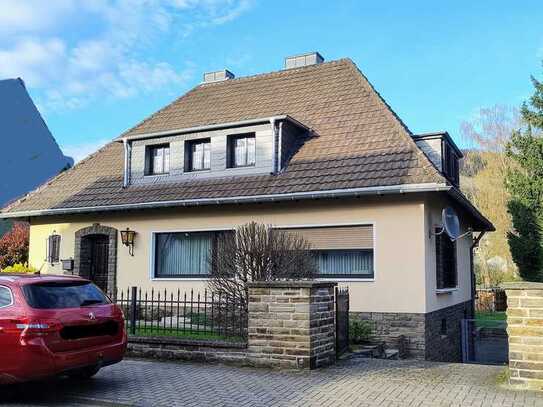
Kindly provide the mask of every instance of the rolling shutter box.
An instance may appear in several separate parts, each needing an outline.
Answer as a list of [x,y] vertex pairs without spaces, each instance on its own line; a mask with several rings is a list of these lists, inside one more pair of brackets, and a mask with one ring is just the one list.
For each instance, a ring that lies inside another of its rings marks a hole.
[[304,237],[311,245],[312,249],[319,250],[350,249],[373,249],[373,225],[365,225],[363,226],[319,227],[299,228],[293,228],[281,229],[291,233],[295,233]]

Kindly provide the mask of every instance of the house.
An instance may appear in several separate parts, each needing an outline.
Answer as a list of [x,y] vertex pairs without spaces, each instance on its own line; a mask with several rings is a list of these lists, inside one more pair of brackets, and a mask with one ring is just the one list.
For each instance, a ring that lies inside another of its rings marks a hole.
[[[0,207],[12,200],[34,189],[47,180],[73,164],[73,160],[63,154],[29,95],[23,81],[19,78],[15,79],[0,80],[0,137],[1,143],[0,174]],[[10,222],[0,220],[0,236],[10,227]]]
[[[458,162],[463,155],[446,132],[414,136],[349,58],[324,63],[318,52],[287,58],[284,70],[236,79],[228,69],[205,74],[203,82],[44,186],[3,209],[2,217],[30,219],[30,263],[48,273],[71,272],[92,278],[100,286],[111,293],[115,288],[202,289],[206,286],[207,265],[205,258],[216,234],[252,220],[303,234],[313,245],[322,278],[336,280],[350,288],[350,311],[357,317],[375,321],[376,334],[390,341],[399,335],[406,335],[412,356],[434,360],[460,360],[460,319],[471,316],[474,284],[471,256],[477,233],[492,231],[494,227],[459,190]],[[442,231],[442,210],[451,206],[459,215],[461,231],[468,235],[453,242]],[[119,232],[128,229],[136,233],[133,248],[122,247]]]

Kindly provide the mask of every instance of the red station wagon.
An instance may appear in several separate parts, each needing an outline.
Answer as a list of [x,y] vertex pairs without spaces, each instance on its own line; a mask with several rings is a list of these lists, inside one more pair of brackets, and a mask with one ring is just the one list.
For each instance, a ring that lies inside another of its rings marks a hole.
[[89,378],[98,372],[100,368],[121,361],[125,353],[127,342],[123,313],[101,290],[90,281],[78,277],[26,274],[0,274],[0,384],[17,383],[62,374],[79,378]]

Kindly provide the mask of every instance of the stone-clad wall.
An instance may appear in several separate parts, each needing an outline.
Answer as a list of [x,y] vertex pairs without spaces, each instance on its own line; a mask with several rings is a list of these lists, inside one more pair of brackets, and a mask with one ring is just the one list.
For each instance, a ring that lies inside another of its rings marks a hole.
[[308,282],[271,282],[253,283],[249,285],[248,355],[253,365],[289,368],[315,368],[335,363],[335,332],[334,291],[335,283],[327,282]]
[[462,362],[461,324],[462,319],[469,319],[473,318],[471,310],[472,308],[472,301],[467,301],[426,314],[425,323],[425,360],[445,362]]
[[329,365],[335,363],[335,295],[334,290],[336,283],[330,282],[299,281],[289,282],[267,282],[253,283],[249,284],[248,339],[246,343],[235,343],[223,341],[208,341],[159,337],[148,338],[130,337],[128,351],[131,356],[227,363],[246,366],[256,366],[295,369],[312,369]]
[[543,283],[510,283],[502,285],[506,289],[507,301],[507,318],[509,341],[509,356],[510,384],[517,387],[522,388],[543,391]]
[[[398,348],[398,337],[403,336],[406,341],[407,357],[437,361],[461,362],[462,358],[461,349],[461,319],[466,318],[471,318],[471,300],[429,313],[381,313],[377,312],[367,313],[351,313],[352,317],[372,322],[374,329],[373,335],[376,340],[384,342],[389,348]],[[442,332],[444,318],[446,330]]]
[[164,337],[155,337],[151,338],[141,337],[130,337],[127,351],[129,356],[136,357],[153,358],[167,360],[179,360],[205,362],[217,362],[236,365],[249,365],[247,357],[247,347],[246,343],[240,343],[221,341],[210,341]]
[[374,330],[373,335],[376,340],[384,342],[389,348],[396,348],[398,345],[398,339],[401,334],[406,338],[406,346],[407,356],[419,359],[425,359],[425,314],[421,313],[398,313],[369,312],[365,313],[351,313],[351,316],[356,319],[371,321]]

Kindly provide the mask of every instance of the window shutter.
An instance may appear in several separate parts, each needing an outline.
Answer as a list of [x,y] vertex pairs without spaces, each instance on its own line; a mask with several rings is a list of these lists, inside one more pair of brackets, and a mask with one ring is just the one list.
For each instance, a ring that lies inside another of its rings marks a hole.
[[298,234],[307,240],[311,244],[311,248],[316,250],[361,249],[373,249],[373,225],[365,225],[363,226],[312,227],[306,228],[297,228],[281,229],[290,233],[294,233]]

